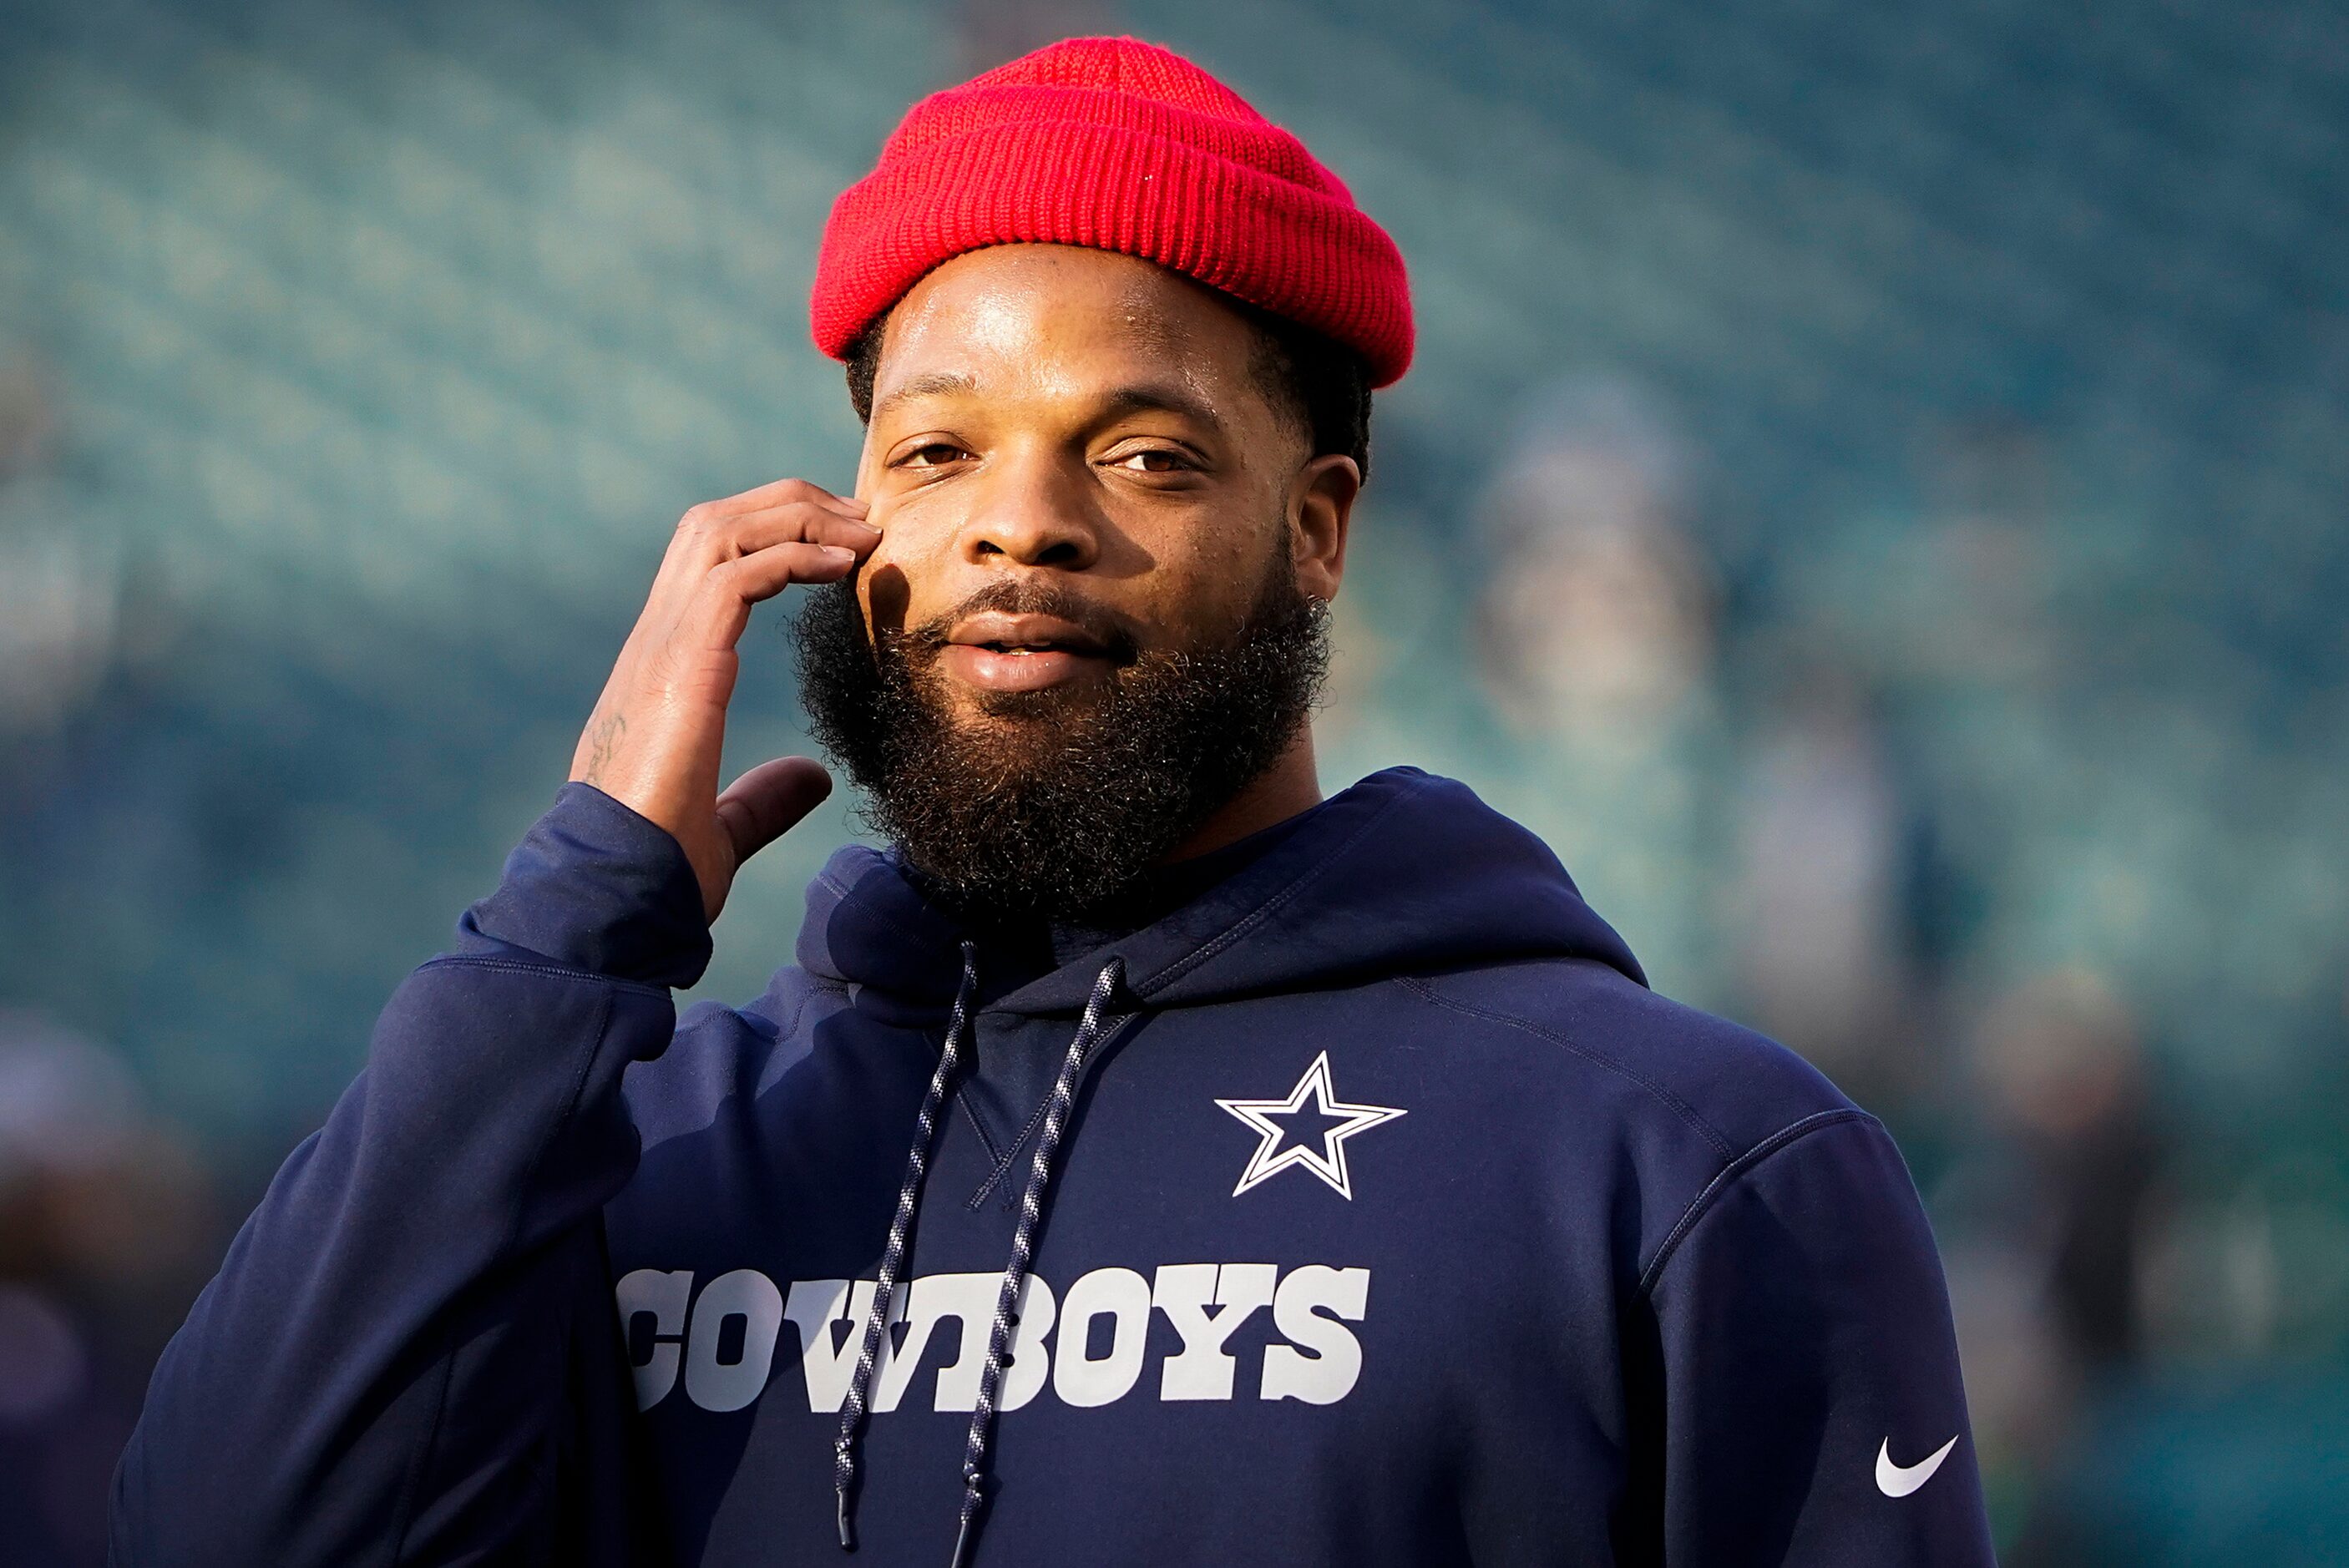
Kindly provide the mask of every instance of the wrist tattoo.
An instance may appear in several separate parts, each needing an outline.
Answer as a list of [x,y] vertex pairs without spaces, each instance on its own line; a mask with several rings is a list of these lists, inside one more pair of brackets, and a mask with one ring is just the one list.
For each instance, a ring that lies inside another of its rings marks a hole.
[[588,755],[581,781],[600,788],[603,776],[626,730],[625,717],[614,712],[597,720],[590,729],[588,739]]

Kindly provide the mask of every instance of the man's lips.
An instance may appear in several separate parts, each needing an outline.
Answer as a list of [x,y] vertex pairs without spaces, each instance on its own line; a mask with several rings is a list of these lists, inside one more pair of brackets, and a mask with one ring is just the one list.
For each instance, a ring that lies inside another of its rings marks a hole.
[[966,617],[955,624],[938,658],[948,675],[965,685],[985,690],[1011,692],[1039,690],[1108,669],[1111,651],[1102,639],[1073,622],[1050,614],[986,612]]

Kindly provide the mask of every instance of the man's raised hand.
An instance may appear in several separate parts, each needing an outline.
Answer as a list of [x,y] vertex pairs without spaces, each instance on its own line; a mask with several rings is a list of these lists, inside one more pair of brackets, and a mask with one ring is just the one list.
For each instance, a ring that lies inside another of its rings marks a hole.
[[740,670],[736,645],[754,605],[795,583],[828,583],[845,577],[880,539],[861,500],[839,497],[803,480],[783,480],[689,510],[680,521],[647,601],[582,736],[569,777],[602,790],[670,832],[681,845],[699,881],[706,914],[715,921],[740,863],[802,819],[828,795],[832,782],[821,765],[805,758],[780,758],[750,769],[721,794],[718,788],[727,707]]

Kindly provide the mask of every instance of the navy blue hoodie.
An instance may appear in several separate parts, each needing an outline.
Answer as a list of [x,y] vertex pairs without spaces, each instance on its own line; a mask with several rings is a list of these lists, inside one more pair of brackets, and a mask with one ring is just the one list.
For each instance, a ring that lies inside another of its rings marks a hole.
[[[885,854],[843,850],[812,884],[795,964],[749,1007],[671,1010],[709,954],[694,876],[671,838],[602,794],[571,785],[509,861],[502,885],[390,1001],[362,1076],[281,1172],[164,1357],[117,1480],[112,1542],[122,1568],[508,1563],[846,1563],[838,1542],[842,1415],[902,1194],[902,1269],[850,1436],[857,1561],[947,1568],[969,1476],[978,1486],[974,1563],[1983,1564],[1992,1561],[1944,1285],[1914,1188],[1887,1132],[1792,1054],[1656,995],[1546,848],[1457,783],[1398,769],[1344,791],[1174,913],[1045,974],[988,977],[988,956]],[[1027,1277],[988,1366],[998,1295],[1031,1194]],[[950,1034],[957,1055],[929,1136],[916,1135]],[[968,1439],[983,1384],[996,1410],[976,1464]],[[1078,1044],[1066,1110],[1048,1107]]]

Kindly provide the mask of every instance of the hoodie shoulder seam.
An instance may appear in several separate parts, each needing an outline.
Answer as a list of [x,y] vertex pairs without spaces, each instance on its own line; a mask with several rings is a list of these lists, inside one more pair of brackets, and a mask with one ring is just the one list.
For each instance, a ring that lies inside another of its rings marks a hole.
[[1467,1016],[1513,1027],[1552,1042],[1568,1052],[1632,1083],[1675,1113],[1723,1160],[1733,1160],[1736,1151],[1728,1140],[1685,1101],[1667,1088],[1619,1061],[1589,1049],[1558,1030],[1524,1018],[1445,996],[1423,979],[1413,976],[1399,978],[1396,983],[1433,1005]]
[[[799,998],[789,1021],[777,1026],[776,1038],[780,1040],[795,1037],[809,1008],[817,997],[827,993],[836,995],[844,1000],[851,1000],[848,987],[843,984],[808,974],[809,984]],[[741,1016],[750,1016],[746,1009],[735,1009]]]
[[1636,1294],[1647,1297],[1684,1240],[1724,1192],[1773,1157],[1812,1134],[1849,1121],[1874,1122],[1876,1119],[1856,1107],[1828,1109],[1802,1118],[1774,1132],[1723,1166],[1692,1202],[1659,1245],[1655,1255],[1640,1274]]

